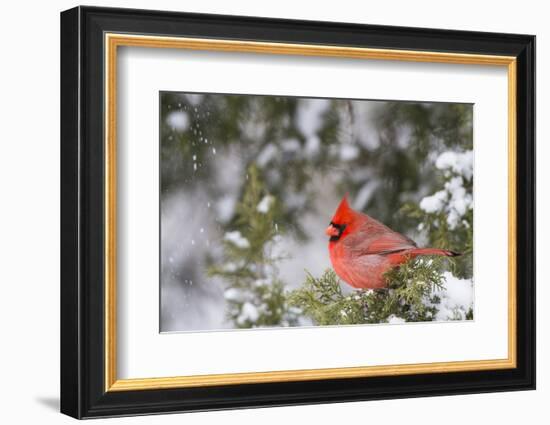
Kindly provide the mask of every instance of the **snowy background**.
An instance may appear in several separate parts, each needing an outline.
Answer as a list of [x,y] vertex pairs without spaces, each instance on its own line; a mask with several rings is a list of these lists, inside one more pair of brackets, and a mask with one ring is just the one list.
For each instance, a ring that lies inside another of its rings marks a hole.
[[[257,203],[257,211],[267,214],[275,204],[279,207],[272,227],[277,236],[272,245],[273,256],[285,256],[277,265],[278,278],[288,290],[301,286],[307,272],[319,276],[330,266],[325,229],[343,193],[349,193],[353,206],[414,239],[420,246],[435,242],[467,253],[457,269],[445,272],[446,288],[437,293],[441,301],[436,320],[464,320],[473,304],[471,225],[473,197],[472,105],[457,104],[396,102],[162,92],[161,97],[161,332],[235,328],[235,322],[228,317],[227,303],[239,295],[222,277],[209,275],[208,268],[218,264],[231,268],[224,258],[224,245],[247,249],[249,242],[234,226],[237,206],[249,179],[248,169],[252,163],[258,169],[267,194]],[[250,303],[242,305],[241,319],[254,319],[258,314],[257,307]],[[403,320],[393,316],[388,322],[399,323]],[[295,323],[305,325],[312,324],[303,318]],[[417,206],[413,215],[407,205]],[[343,284],[342,290],[349,292],[350,288]]]

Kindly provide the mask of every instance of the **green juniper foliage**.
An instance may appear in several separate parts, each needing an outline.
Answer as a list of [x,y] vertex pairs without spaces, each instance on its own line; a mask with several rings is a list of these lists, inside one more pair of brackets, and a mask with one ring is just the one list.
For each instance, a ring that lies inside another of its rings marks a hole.
[[294,326],[297,320],[296,309],[289,307],[285,301],[284,284],[278,277],[277,263],[284,258],[273,253],[273,247],[282,230],[277,224],[277,218],[280,213],[275,198],[267,192],[256,167],[250,165],[247,175],[247,183],[241,200],[236,208],[236,216],[230,227],[234,229],[226,233],[224,240],[224,263],[220,266],[212,265],[209,269],[210,276],[220,276],[228,283],[225,293],[228,317],[238,329],[262,326]]
[[299,308],[318,325],[333,325],[379,323],[391,321],[405,321],[409,322],[430,321],[434,319],[437,312],[437,305],[440,301],[438,296],[433,294],[434,290],[443,290],[443,260],[436,258],[419,258],[410,261],[386,273],[389,288],[378,290],[358,290],[346,295],[342,291],[340,282],[333,269],[328,269],[321,277],[317,278],[308,273],[305,282],[301,288],[291,292],[288,298],[290,304]]
[[[428,245],[459,252],[463,255],[457,258],[451,264],[451,269],[454,275],[461,278],[473,278],[473,200],[471,195],[473,188],[473,177],[471,173],[449,167],[443,161],[435,164],[443,170],[442,189],[424,199],[418,204],[410,202],[405,204],[400,210],[400,214],[419,223],[416,230],[428,237]],[[471,155],[471,151],[467,151],[459,155]]]

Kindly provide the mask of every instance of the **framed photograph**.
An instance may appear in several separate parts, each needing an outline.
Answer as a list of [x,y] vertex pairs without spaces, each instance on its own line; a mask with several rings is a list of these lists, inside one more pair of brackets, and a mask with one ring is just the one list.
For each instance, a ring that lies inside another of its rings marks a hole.
[[534,36],[88,7],[78,7],[61,13],[61,257],[61,412],[80,418],[535,389],[535,235]]

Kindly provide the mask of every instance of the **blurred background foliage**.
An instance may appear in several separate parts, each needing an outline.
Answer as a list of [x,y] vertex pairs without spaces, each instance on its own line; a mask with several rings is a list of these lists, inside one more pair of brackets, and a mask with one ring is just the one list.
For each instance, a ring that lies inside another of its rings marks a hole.
[[[446,267],[472,291],[473,175],[472,105],[463,104],[371,101],[265,96],[202,94],[163,92],[160,97],[161,213],[161,329],[166,331],[261,326],[288,326],[320,323],[303,307],[291,306],[287,298],[289,291],[299,288],[309,275],[304,270],[320,276],[329,265],[326,242],[321,235],[343,193],[350,193],[353,207],[412,237],[420,245],[428,245],[464,252],[464,256]],[[461,293],[456,305],[464,314],[453,313],[453,318],[466,318],[472,299]],[[318,252],[317,259],[298,261],[309,252]],[[387,321],[394,311],[370,321]],[[446,319],[432,309],[430,316]]]

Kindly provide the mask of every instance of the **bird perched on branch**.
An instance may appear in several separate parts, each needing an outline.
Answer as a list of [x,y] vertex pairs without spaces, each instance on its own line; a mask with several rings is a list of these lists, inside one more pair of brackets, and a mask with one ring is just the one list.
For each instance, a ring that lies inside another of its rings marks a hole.
[[335,271],[340,278],[354,288],[371,289],[385,288],[387,284],[384,278],[384,273],[412,258],[423,255],[434,255],[450,257],[462,255],[453,251],[435,248],[418,248],[415,242],[409,238],[392,230],[380,222],[360,212],[353,210],[349,205],[346,194],[340,203],[330,223],[325,232],[329,237],[329,252],[331,261]]

